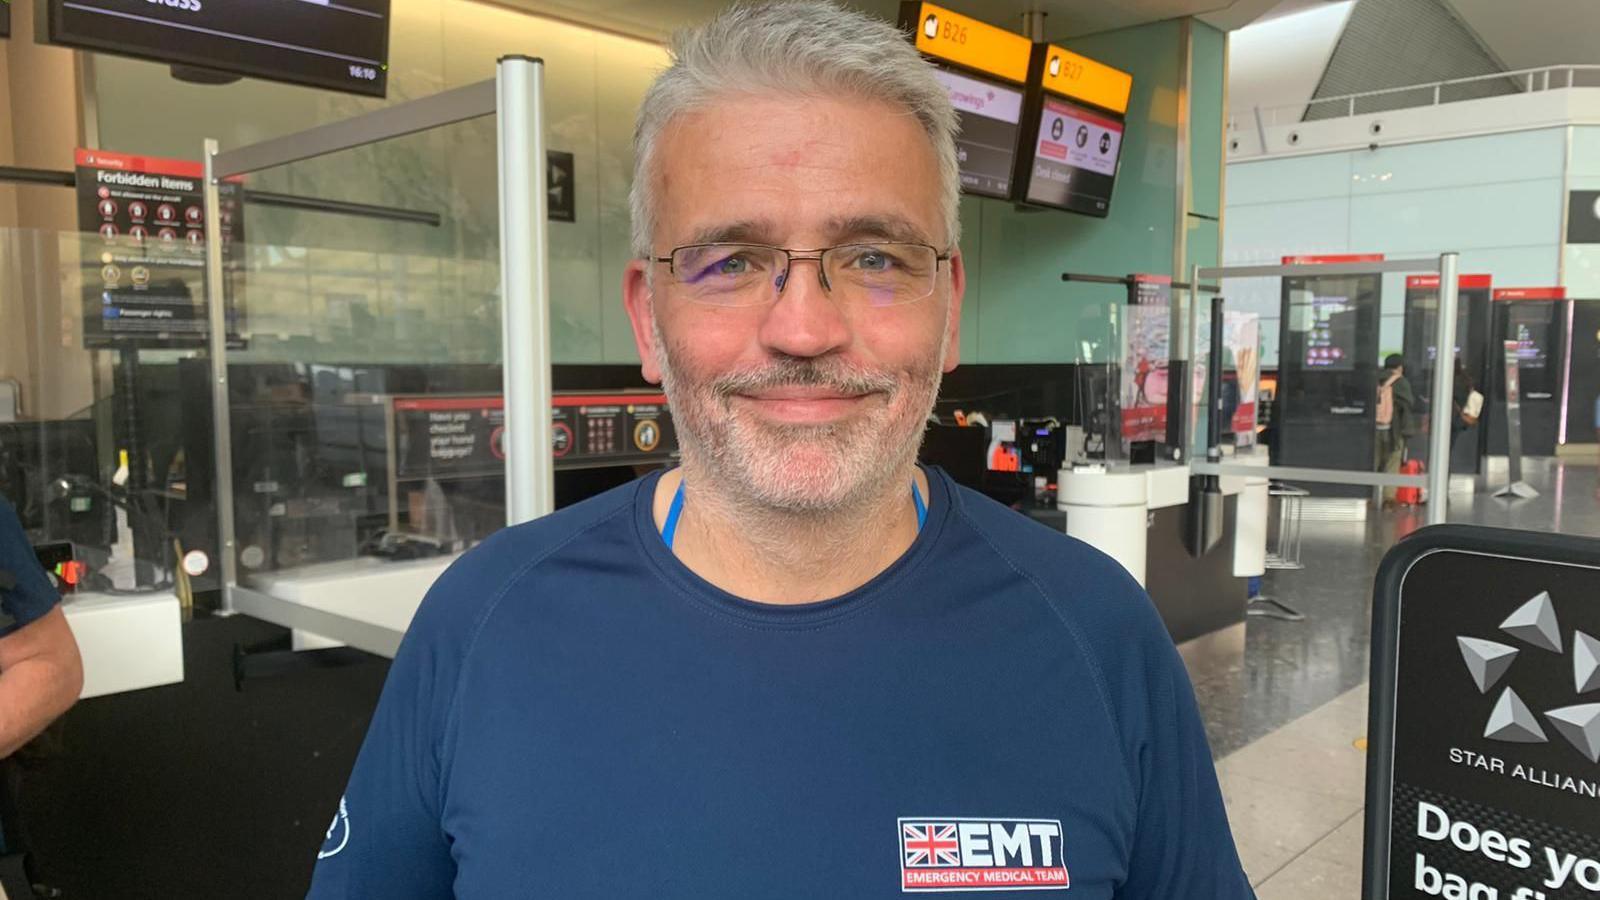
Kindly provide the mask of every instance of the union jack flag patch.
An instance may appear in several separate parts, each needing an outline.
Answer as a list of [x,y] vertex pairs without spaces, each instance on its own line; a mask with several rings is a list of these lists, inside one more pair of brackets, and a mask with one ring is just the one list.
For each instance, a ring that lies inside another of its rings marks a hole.
[[1070,880],[1064,857],[1063,829],[1059,820],[930,817],[898,819],[903,892],[1068,889]]

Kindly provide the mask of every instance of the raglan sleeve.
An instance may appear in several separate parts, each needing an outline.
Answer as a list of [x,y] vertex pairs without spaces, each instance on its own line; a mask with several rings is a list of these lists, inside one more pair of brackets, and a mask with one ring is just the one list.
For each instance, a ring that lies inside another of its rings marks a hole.
[[1130,654],[1127,661],[1119,701],[1125,712],[1125,742],[1137,795],[1136,825],[1127,879],[1116,896],[1119,900],[1253,900],[1254,894],[1240,863],[1194,692],[1185,667],[1151,602],[1140,590],[1129,602],[1136,607],[1137,654]]
[[456,866],[441,818],[448,765],[446,733],[455,689],[466,652],[484,579],[473,575],[470,554],[445,573],[428,592],[400,645],[342,798],[330,812],[330,825],[317,857],[308,897],[318,899],[383,897],[392,900],[452,897]]

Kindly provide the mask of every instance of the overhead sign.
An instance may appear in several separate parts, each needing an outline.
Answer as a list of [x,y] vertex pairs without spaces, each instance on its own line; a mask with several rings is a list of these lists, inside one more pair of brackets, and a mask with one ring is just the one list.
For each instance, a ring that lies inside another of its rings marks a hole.
[[913,34],[915,47],[936,61],[935,75],[946,90],[960,120],[956,148],[962,193],[1010,199],[1024,104],[1024,89],[1032,44],[1020,36],[928,3],[902,2],[900,10],[900,27]]
[[1492,299],[1496,301],[1537,300],[1563,300],[1566,296],[1565,288],[1558,286],[1553,287],[1507,288],[1493,290]]
[[1380,566],[1374,603],[1371,686],[1363,897],[1369,900],[1432,897],[1569,900],[1600,896],[1600,602],[1600,542],[1575,536],[1461,526],[1423,528],[1394,547]]
[[[1492,282],[1492,275],[1486,274],[1466,274],[1458,276],[1458,288],[1462,290],[1471,289],[1486,289],[1490,287]],[[1440,279],[1438,275],[1413,275],[1407,276],[1405,284],[1408,290],[1420,290],[1431,289],[1435,290],[1439,287]]]
[[[85,240],[81,253],[83,308],[83,344],[87,349],[200,347],[206,343],[210,329],[204,288],[205,226],[201,163],[191,161],[156,158],[79,148],[75,153],[79,230],[100,236]],[[227,275],[231,275],[235,247],[244,240],[240,184],[232,179],[221,184],[221,231]],[[239,347],[240,315],[234,305],[232,278],[224,278],[230,346]]]
[[990,74],[1020,84],[1026,83],[1032,43],[1023,36],[930,3],[902,3],[902,22],[915,28],[915,46],[920,52],[980,72]]
[[1060,95],[1090,103],[1119,114],[1126,113],[1131,93],[1132,75],[1052,44],[1047,46],[1041,84],[1044,88]]

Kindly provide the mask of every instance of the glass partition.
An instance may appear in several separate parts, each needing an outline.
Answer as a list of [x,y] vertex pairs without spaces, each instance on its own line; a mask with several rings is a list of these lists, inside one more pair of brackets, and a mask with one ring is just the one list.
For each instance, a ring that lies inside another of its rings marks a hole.
[[[227,358],[232,446],[233,516],[240,586],[302,603],[316,599],[305,591],[331,577],[381,576],[390,564],[449,558],[506,524],[502,389],[498,195],[494,119],[486,117],[253,173],[245,181],[251,190],[289,198],[249,212],[250,227],[235,277],[247,324]],[[334,202],[340,213],[296,204],[296,199]],[[415,584],[410,610],[431,578]],[[420,173],[449,173],[443,181]]]
[[[81,595],[118,596],[149,593],[190,600],[190,583],[179,562],[192,550],[208,551],[206,557],[190,557],[189,570],[202,579],[209,570],[208,528],[190,493],[193,460],[184,435],[205,430],[209,422],[182,401],[180,369],[203,361],[203,306],[199,265],[181,265],[192,256],[189,246],[148,247],[133,238],[89,233],[0,229],[0,414],[0,494],[14,507],[40,559],[70,601]],[[171,253],[162,284],[148,283],[151,254]],[[141,297],[160,297],[140,306]]]

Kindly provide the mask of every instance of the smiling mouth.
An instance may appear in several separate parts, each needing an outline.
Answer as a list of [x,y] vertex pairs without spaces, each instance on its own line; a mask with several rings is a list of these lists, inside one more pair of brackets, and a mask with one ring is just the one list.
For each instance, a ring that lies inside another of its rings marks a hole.
[[735,394],[737,399],[753,407],[761,417],[789,424],[826,424],[847,416],[873,395],[869,393],[855,394],[815,388],[787,388],[748,394]]

